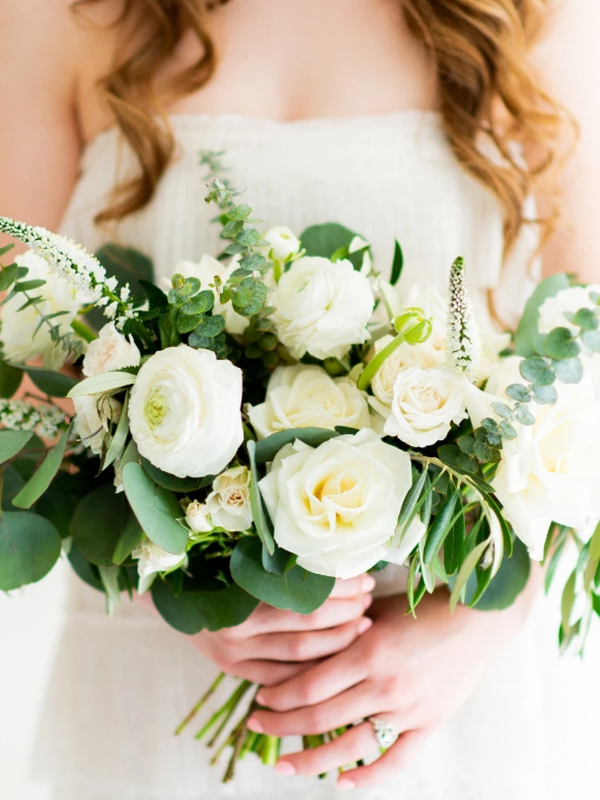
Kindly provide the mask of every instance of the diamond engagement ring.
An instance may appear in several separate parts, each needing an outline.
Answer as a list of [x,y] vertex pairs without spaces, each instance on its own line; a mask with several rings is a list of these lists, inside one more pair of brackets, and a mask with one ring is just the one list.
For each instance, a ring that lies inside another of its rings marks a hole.
[[387,750],[397,741],[399,734],[395,727],[392,723],[374,718],[368,718],[366,721],[372,724],[374,729],[374,733],[378,744],[382,749]]

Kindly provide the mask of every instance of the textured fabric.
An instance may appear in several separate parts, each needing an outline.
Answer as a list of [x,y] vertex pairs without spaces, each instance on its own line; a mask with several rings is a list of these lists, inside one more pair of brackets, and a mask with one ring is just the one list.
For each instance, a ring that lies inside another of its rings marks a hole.
[[[172,121],[180,151],[149,207],[111,229],[99,230],[91,222],[119,176],[127,175],[134,162],[113,129],[96,137],[84,154],[81,176],[63,224],[63,231],[93,250],[107,239],[140,249],[153,257],[160,277],[170,276],[180,258],[196,259],[220,249],[214,209],[204,205],[206,177],[198,162],[199,149],[223,150],[233,186],[248,189],[246,198],[266,226],[287,225],[299,234],[309,224],[338,220],[370,240],[378,266],[384,269],[391,263],[394,237],[401,242],[405,255],[404,286],[417,282],[445,287],[450,262],[459,254],[466,258],[472,291],[498,287],[497,306],[505,320],[515,316],[532,286],[527,276],[536,242],[535,230],[526,228],[510,262],[502,269],[502,213],[495,199],[458,166],[444,136],[437,114],[410,112],[376,117],[284,123],[230,116],[174,115]],[[275,800],[285,795],[292,800],[329,800],[338,794],[331,783],[281,778],[252,758],[245,760],[234,785],[219,785],[221,770],[209,768],[207,753],[188,733],[177,739],[170,733],[213,678],[216,670],[180,635],[125,601],[114,619],[105,618],[103,597],[73,578],[67,620],[45,708],[36,757],[37,774],[55,785],[55,800],[206,800],[217,797]],[[556,657],[554,618],[542,603],[518,637],[510,643],[457,716],[427,742],[412,765],[388,786],[353,794],[359,800],[487,800],[551,798],[570,768],[562,750],[562,762],[554,757],[565,746],[567,695],[572,668]],[[405,572],[390,568],[380,578],[380,593],[401,592]],[[545,700],[552,690],[555,698],[551,706]]]

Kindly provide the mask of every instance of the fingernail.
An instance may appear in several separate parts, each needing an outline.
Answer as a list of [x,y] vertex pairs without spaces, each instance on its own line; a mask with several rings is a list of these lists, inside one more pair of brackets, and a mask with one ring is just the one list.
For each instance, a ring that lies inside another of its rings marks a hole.
[[337,788],[341,790],[345,790],[357,788],[355,784],[351,779],[345,778],[341,778],[337,783]]
[[256,697],[256,702],[260,704],[261,705],[266,705],[266,700],[265,696],[261,693],[259,692]]
[[369,608],[371,605],[373,601],[373,597],[369,594],[364,597],[363,604],[365,610]]
[[296,774],[296,770],[294,766],[289,762],[282,762],[277,763],[274,768],[275,772],[279,773],[280,775],[289,776]]
[[362,582],[361,587],[362,591],[366,592],[370,592],[375,587],[376,583],[375,579],[369,575]]
[[264,729],[256,717],[251,717],[247,723],[247,727],[254,732],[259,733],[263,733]]
[[372,626],[373,622],[370,618],[366,617],[359,622],[358,629],[358,633],[361,634],[365,633]]

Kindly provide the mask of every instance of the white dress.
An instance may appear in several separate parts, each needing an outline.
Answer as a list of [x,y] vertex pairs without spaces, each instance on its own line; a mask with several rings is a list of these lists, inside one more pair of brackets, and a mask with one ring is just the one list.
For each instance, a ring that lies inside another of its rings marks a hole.
[[[205,171],[198,163],[199,149],[223,150],[233,186],[247,190],[247,200],[266,227],[285,224],[298,233],[311,224],[338,220],[371,241],[377,265],[386,270],[391,263],[394,237],[400,241],[405,252],[404,287],[416,282],[445,287],[450,264],[457,255],[465,256],[473,293],[497,287],[497,307],[502,319],[514,318],[532,287],[528,274],[537,233],[526,228],[510,262],[502,267],[502,214],[495,198],[461,169],[448,146],[438,114],[405,111],[384,116],[283,123],[234,116],[174,115],[172,121],[180,151],[149,207],[110,230],[100,230],[91,222],[118,177],[132,167],[132,156],[113,129],[98,136],[85,150],[79,179],[62,230],[92,250],[108,239],[138,248],[153,257],[159,277],[171,275],[179,259],[198,260],[204,252],[219,252],[218,228],[211,222],[215,212],[203,202],[206,191]],[[221,769],[210,768],[204,746],[193,741],[192,731],[177,739],[171,733],[217,672],[180,634],[125,600],[115,618],[106,618],[103,596],[73,578],[65,628],[52,676],[36,751],[36,775],[53,784],[56,800],[210,800],[217,798],[325,800],[338,796],[331,782],[280,777],[251,757],[243,761],[234,785],[220,785]],[[583,688],[594,667],[559,661],[555,646],[556,618],[542,599],[523,631],[508,645],[460,712],[428,741],[410,767],[385,786],[353,793],[360,800],[515,800],[575,796],[588,742],[579,729],[597,716],[598,705]],[[402,573],[392,569],[382,578],[382,590],[402,591]]]

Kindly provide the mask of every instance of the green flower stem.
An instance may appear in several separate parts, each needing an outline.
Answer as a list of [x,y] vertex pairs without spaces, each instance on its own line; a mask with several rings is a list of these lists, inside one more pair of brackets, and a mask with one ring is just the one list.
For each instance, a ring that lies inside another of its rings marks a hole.
[[74,319],[71,323],[71,327],[76,334],[85,341],[89,343],[93,341],[98,338],[98,334],[89,327],[84,323],[78,319]]
[[225,677],[225,673],[220,673],[217,678],[187,716],[178,727],[175,732],[175,735],[180,735],[181,733],[199,712],[208,700],[217,689]]
[[228,708],[215,732],[207,744],[208,747],[212,747],[215,743],[237,709],[244,696],[253,685],[250,681],[244,680],[231,697],[228,703]]
[[264,746],[262,754],[262,758],[263,764],[270,766],[274,766],[278,760],[281,741],[279,737],[271,736],[265,736]]
[[361,373],[357,382],[358,389],[363,391],[367,390],[376,374],[383,365],[389,356],[405,341],[405,337],[404,333],[399,333],[395,338],[378,353],[374,357],[365,367]]
[[278,284],[283,274],[282,263],[273,259],[273,273],[276,284],[277,282]]

